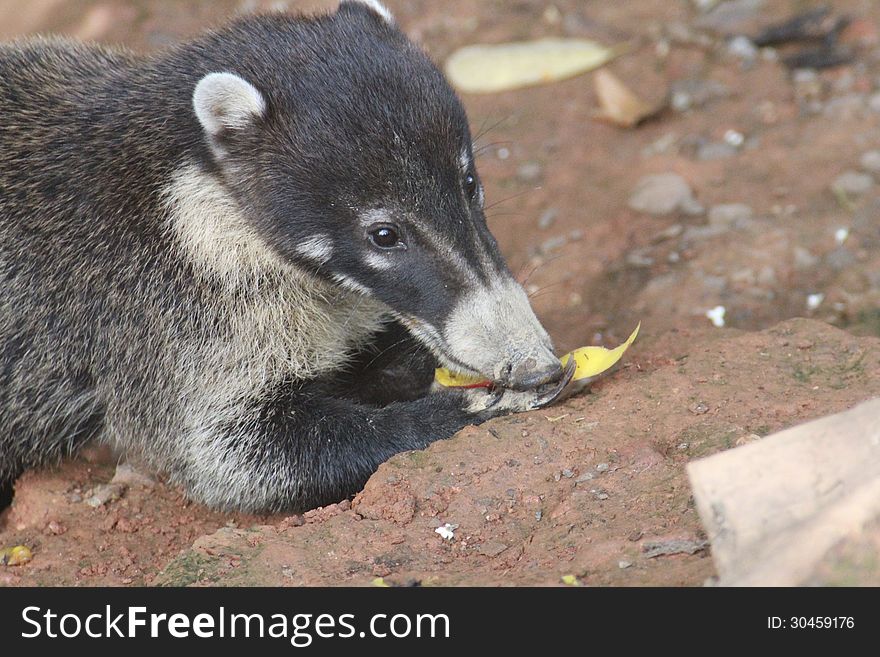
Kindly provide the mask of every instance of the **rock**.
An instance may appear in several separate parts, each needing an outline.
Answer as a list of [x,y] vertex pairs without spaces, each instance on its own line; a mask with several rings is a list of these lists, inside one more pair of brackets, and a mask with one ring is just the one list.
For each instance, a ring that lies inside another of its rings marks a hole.
[[652,238],[652,243],[658,243],[672,239],[673,239],[681,235],[684,231],[684,227],[682,224],[676,223],[661,231]]
[[124,494],[128,487],[124,484],[118,483],[111,483],[98,486],[91,490],[91,495],[85,499],[85,503],[89,506],[96,508],[104,505],[110,502],[120,499]]
[[708,213],[708,220],[710,225],[730,227],[744,224],[753,218],[753,211],[751,207],[747,205],[739,203],[723,204],[712,206]]
[[738,150],[736,147],[724,142],[709,142],[699,146],[697,153],[697,158],[702,161],[709,161],[729,158],[737,154]]
[[741,35],[735,37],[728,42],[727,47],[728,54],[733,57],[749,63],[754,61],[759,54],[759,50],[751,40],[747,37]]
[[843,173],[834,180],[831,185],[832,190],[837,193],[842,193],[850,195],[862,195],[873,187],[874,183],[873,177],[868,174],[850,170]]
[[873,173],[880,173],[880,150],[872,150],[864,153],[860,159],[860,166],[866,171]]
[[842,246],[834,249],[825,256],[825,264],[835,271],[841,271],[853,265],[856,261],[855,257],[850,250]]
[[810,269],[816,266],[819,262],[820,258],[814,255],[806,248],[799,246],[795,246],[793,250],[794,256],[794,263],[796,268],[802,270]]
[[688,183],[680,175],[673,173],[664,173],[645,176],[638,183],[628,202],[629,207],[637,211],[643,212],[654,215],[667,215],[678,211],[692,215],[697,215],[703,213],[703,208],[695,199]]
[[517,171],[517,177],[522,181],[528,183],[534,183],[539,181],[543,176],[543,168],[539,162],[527,162],[520,166]]
[[[845,411],[776,433],[746,446],[688,464],[697,509],[712,542],[712,554],[723,585],[746,586],[789,586],[867,583],[880,579],[880,568],[876,559],[880,506],[880,397]],[[853,563],[841,564],[841,555],[836,549],[846,544],[858,543],[865,537],[867,550]]]
[[866,99],[862,94],[853,93],[840,96],[831,99],[825,104],[823,112],[826,117],[840,121],[852,121],[860,118],[865,115]]
[[678,554],[695,554],[708,548],[709,542],[705,540],[691,540],[677,539],[675,540],[659,541],[647,542],[643,544],[642,548],[647,558],[653,558]]
[[127,487],[137,486],[147,488],[153,488],[158,483],[155,478],[136,469],[128,463],[121,463],[117,465],[115,474],[110,484],[118,484]]
[[682,112],[701,107],[716,99],[727,97],[730,92],[726,86],[717,82],[700,78],[689,78],[674,82],[671,87],[671,105],[675,111]]
[[710,225],[706,226],[691,226],[686,229],[682,235],[682,239],[687,242],[693,242],[716,237],[725,233],[730,229],[726,226],[720,225]]
[[558,208],[551,207],[544,211],[540,216],[538,220],[538,226],[542,229],[547,229],[555,222],[559,214]]
[[649,255],[647,249],[637,249],[626,255],[625,261],[630,267],[637,268],[647,268],[653,266],[655,259]]
[[758,15],[759,10],[763,7],[765,0],[727,0],[718,4],[708,12],[696,19],[694,23],[697,28],[723,35],[739,34],[749,28]]

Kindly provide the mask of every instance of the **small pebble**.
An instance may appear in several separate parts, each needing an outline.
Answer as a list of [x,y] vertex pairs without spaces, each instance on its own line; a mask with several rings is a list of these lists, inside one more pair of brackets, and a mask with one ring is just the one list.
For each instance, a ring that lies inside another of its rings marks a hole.
[[749,62],[753,61],[757,58],[759,51],[753,42],[747,37],[741,35],[735,37],[728,42],[727,47],[727,53],[736,58]]
[[836,242],[839,246],[842,246],[849,236],[850,232],[848,228],[840,228],[835,231],[834,237]]
[[556,208],[549,208],[540,215],[538,222],[538,226],[542,229],[547,229],[555,222],[559,214],[559,210]]
[[725,326],[725,320],[726,308],[720,305],[706,311],[705,315],[712,323],[716,327],[720,328]]
[[695,200],[691,187],[684,178],[674,173],[664,173],[645,176],[639,181],[628,202],[630,208],[637,211],[655,215],[667,215],[677,211],[683,212],[690,215],[695,215],[703,213],[703,207]]
[[737,148],[741,147],[745,143],[745,138],[743,134],[733,129],[730,129],[725,132],[724,137],[724,142],[730,146]]
[[860,162],[861,167],[865,170],[872,173],[880,173],[880,150],[873,150],[865,152],[861,157]]
[[699,146],[697,153],[697,158],[702,161],[710,161],[724,159],[731,157],[737,154],[737,149],[733,146],[726,143],[713,142],[709,142]]
[[836,178],[832,183],[831,187],[834,192],[855,195],[863,194],[872,188],[874,184],[874,178],[870,175],[865,173],[854,171],[846,171]]
[[690,412],[696,415],[701,415],[707,413],[710,407],[704,402],[699,402],[694,404],[689,407]]
[[539,181],[543,176],[543,168],[538,162],[529,162],[520,166],[517,171],[517,176],[522,182],[533,183]]
[[110,502],[120,499],[127,489],[126,485],[118,483],[105,484],[100,485],[91,490],[91,494],[84,502],[89,506],[95,508],[102,506]]
[[729,227],[746,222],[753,218],[753,211],[751,207],[745,204],[739,203],[733,203],[731,204],[723,204],[712,206],[708,213],[708,220],[710,225],[717,226],[725,226]]
[[604,472],[608,471],[610,467],[608,463],[600,463],[596,466],[596,470],[599,472]]
[[676,223],[659,232],[653,237],[652,242],[657,243],[673,239],[683,234],[684,228],[682,224]]
[[443,539],[448,540],[454,540],[454,530],[458,528],[458,525],[454,525],[449,523],[445,523],[445,524],[435,529],[435,533],[439,534]]
[[620,560],[618,563],[618,566],[621,570],[629,568],[632,566],[632,563],[628,561],[624,560]]
[[815,310],[821,305],[824,300],[825,296],[823,293],[815,293],[807,296],[807,308],[810,310]]
[[806,248],[799,246],[794,246],[794,258],[795,268],[803,270],[813,268],[819,263],[820,259],[819,257],[815,256]]

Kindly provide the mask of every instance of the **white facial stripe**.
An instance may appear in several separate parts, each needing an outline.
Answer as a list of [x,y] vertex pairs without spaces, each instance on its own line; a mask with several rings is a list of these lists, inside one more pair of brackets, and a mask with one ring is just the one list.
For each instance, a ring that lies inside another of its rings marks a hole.
[[346,289],[366,295],[370,295],[372,294],[370,289],[364,285],[356,281],[350,277],[342,274],[338,274],[334,276],[334,278],[340,286]]
[[320,264],[326,263],[332,257],[333,249],[332,241],[327,235],[315,235],[305,240],[295,247],[295,252],[300,255],[310,260]]
[[393,24],[394,20],[393,16],[389,10],[380,2],[377,0],[347,0],[353,2],[358,2],[363,5],[364,5],[380,16],[386,23]]
[[390,269],[395,265],[388,256],[379,253],[369,252],[364,257],[364,263],[373,270],[380,271],[385,271]]
[[460,157],[460,163],[462,172],[466,172],[470,167],[470,158],[467,150],[462,150]]

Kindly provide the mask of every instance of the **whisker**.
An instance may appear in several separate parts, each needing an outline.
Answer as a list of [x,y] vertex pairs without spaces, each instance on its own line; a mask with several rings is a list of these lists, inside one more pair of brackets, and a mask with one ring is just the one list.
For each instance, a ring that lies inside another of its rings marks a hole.
[[473,139],[474,143],[478,141],[483,137],[490,132],[494,130],[507,121],[511,118],[511,115],[506,115],[498,120],[490,126],[486,128],[486,121],[488,121],[488,117],[484,119],[483,123],[480,129]]
[[527,274],[525,279],[521,281],[521,285],[525,286],[532,276],[536,272],[545,266],[563,257],[565,255],[561,253],[546,259],[542,259],[538,262],[534,264],[534,258],[528,260],[521,266],[517,275],[517,281],[522,272],[528,265],[533,264],[531,271]]
[[558,281],[558,282],[549,284],[540,288],[532,293],[528,293],[528,298],[531,299],[538,298],[547,294],[549,290],[552,290],[563,285],[563,281]]
[[530,190],[525,190],[504,198],[493,203],[489,205],[484,208],[484,212],[488,211],[502,204],[525,195],[534,190],[528,189]]

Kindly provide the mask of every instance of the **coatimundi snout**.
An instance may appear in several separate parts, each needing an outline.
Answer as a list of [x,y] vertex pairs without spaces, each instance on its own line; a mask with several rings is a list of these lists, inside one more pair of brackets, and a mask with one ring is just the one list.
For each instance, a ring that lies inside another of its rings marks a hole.
[[[427,56],[404,36],[385,7],[375,0],[345,0],[334,14],[307,17],[276,14],[238,19],[227,27],[153,57],[61,40],[30,39],[0,46],[0,483],[8,487],[24,469],[57,459],[91,440],[104,441],[185,487],[191,497],[214,507],[252,511],[297,511],[340,500],[358,491],[380,463],[399,451],[423,448],[469,424],[547,403],[567,381],[550,342],[487,229],[467,118],[455,94]],[[494,380],[494,390],[430,390],[437,364]]]

